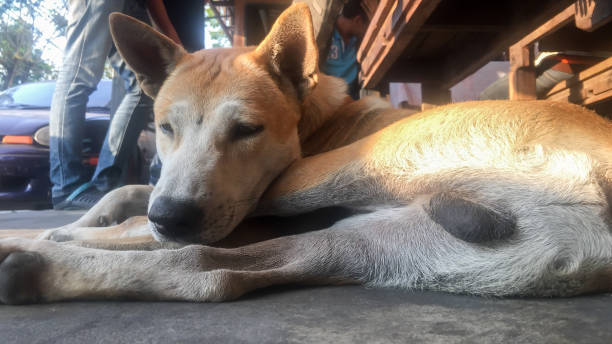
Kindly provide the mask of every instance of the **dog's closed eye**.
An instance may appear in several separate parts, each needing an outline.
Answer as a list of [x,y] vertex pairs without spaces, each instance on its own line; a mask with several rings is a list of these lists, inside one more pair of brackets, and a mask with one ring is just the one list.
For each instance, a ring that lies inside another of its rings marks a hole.
[[160,124],[159,129],[160,127],[161,132],[171,137],[174,135],[174,132],[170,123],[162,123],[164,124]]
[[260,133],[264,130],[264,126],[255,124],[243,123],[236,123],[231,130],[230,136],[232,140],[238,140],[254,136]]

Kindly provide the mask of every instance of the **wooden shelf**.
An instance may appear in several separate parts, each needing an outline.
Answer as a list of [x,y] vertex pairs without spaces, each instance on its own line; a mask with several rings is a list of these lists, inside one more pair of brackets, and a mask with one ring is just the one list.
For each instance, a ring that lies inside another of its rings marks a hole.
[[574,77],[558,84],[546,94],[546,98],[550,100],[561,101],[566,101],[578,104],[591,105],[607,100],[612,99],[612,58],[609,58],[581,72]]

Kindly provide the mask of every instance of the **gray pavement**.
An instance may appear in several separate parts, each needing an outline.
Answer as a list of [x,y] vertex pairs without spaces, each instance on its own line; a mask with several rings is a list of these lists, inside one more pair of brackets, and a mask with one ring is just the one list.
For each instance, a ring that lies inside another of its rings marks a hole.
[[[156,343],[179,342],[215,343],[500,343],[612,343],[612,295],[608,294],[562,299],[498,299],[461,296],[430,292],[393,290],[374,290],[353,286],[340,287],[278,287],[251,294],[237,301],[218,304],[118,302],[72,302],[25,306],[0,306],[0,343]],[[79,212],[0,212],[0,228],[39,228],[60,225],[78,218]]]

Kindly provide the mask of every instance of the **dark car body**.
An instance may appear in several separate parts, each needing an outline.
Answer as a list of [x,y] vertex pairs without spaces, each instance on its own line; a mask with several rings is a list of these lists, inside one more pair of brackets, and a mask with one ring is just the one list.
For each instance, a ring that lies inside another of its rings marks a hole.
[[[0,93],[0,209],[38,209],[51,207],[50,196],[48,135],[49,111],[55,82],[42,82],[17,86]],[[109,124],[109,104],[111,96],[111,80],[102,80],[96,91],[91,95],[87,110],[83,143],[83,163],[89,173],[93,173],[97,162],[97,158]]]

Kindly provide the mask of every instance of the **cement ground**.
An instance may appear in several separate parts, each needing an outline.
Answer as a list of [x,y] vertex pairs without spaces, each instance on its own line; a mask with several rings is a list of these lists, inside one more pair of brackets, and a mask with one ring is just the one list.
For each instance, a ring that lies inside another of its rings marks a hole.
[[[374,290],[353,286],[341,287],[311,287],[305,288],[279,287],[254,293],[237,301],[218,304],[118,302],[72,302],[25,306],[0,306],[0,343],[164,343],[172,342],[197,343],[556,343],[612,343],[612,294],[607,294],[564,299],[492,299],[427,292],[392,290]],[[0,212],[0,228],[39,228],[56,226],[73,220],[79,216],[80,212],[30,211]]]

